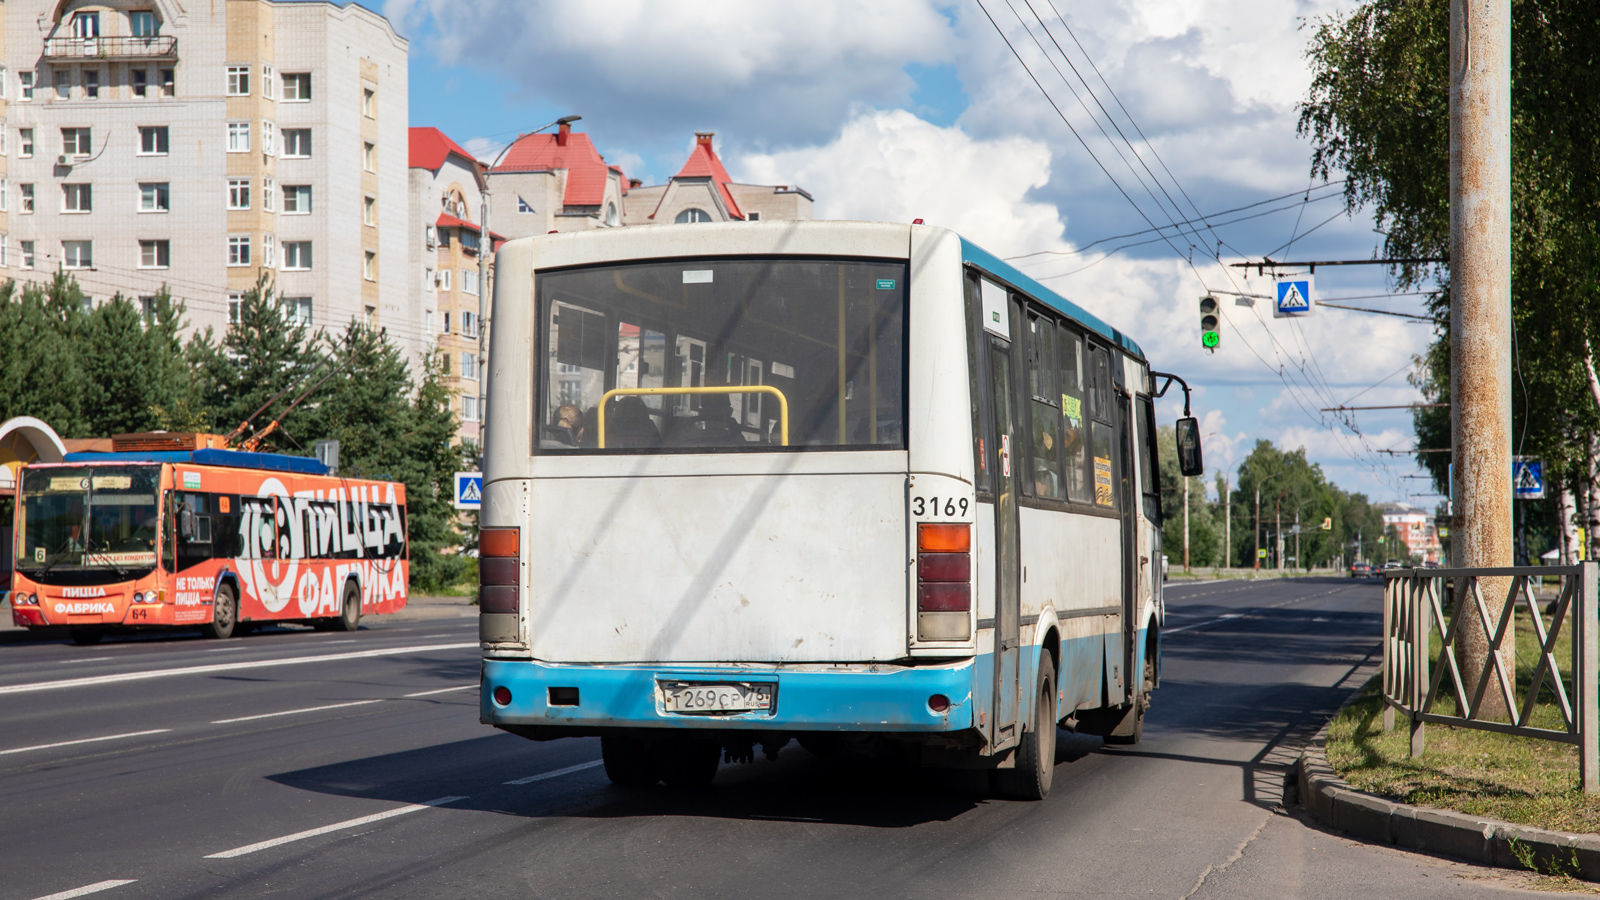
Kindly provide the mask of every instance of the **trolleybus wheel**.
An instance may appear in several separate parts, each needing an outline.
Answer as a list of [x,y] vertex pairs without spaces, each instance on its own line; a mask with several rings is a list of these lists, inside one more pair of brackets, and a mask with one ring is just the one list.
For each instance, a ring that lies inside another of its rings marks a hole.
[[610,781],[616,785],[630,787],[644,787],[654,785],[660,778],[649,744],[637,738],[622,736],[608,735],[601,738],[602,765]]
[[216,639],[227,639],[233,634],[238,615],[237,599],[231,587],[225,584],[218,587],[214,598],[212,610],[212,620],[202,627],[202,632],[206,637]]
[[681,738],[662,742],[655,746],[656,764],[663,782],[673,787],[703,787],[709,785],[715,777],[722,753],[721,742],[712,740]]
[[1155,673],[1153,660],[1147,652],[1144,663],[1142,684],[1133,704],[1129,707],[1119,722],[1105,734],[1104,741],[1109,744],[1124,745],[1137,744],[1142,738],[1143,719],[1150,702],[1150,697],[1154,687]]
[[1022,800],[1042,800],[1048,795],[1053,777],[1056,743],[1056,685],[1053,661],[1048,653],[1041,653],[1034,715],[1030,727],[1024,730],[1021,741],[1016,751],[1015,768],[993,770],[994,782],[997,793],[1008,798]]
[[105,635],[101,629],[95,628],[78,627],[69,629],[69,635],[73,643],[80,645],[90,645],[99,643]]
[[334,629],[346,632],[353,632],[358,629],[361,616],[361,600],[359,590],[354,582],[347,582],[343,595],[341,616],[332,621]]

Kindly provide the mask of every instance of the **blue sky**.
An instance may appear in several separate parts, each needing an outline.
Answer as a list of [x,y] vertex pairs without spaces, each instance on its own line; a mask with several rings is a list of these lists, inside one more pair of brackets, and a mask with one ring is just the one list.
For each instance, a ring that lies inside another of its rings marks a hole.
[[[1405,379],[1412,356],[1427,345],[1430,328],[1404,319],[1324,308],[1307,321],[1274,320],[1266,306],[1238,306],[1224,294],[1223,346],[1209,354],[1198,345],[1198,297],[1207,290],[1268,294],[1272,280],[1222,264],[1248,258],[1352,259],[1372,257],[1382,240],[1366,213],[1344,216],[1338,186],[1309,191],[1309,144],[1295,135],[1296,107],[1310,81],[1303,57],[1309,23],[1352,5],[1346,0],[1123,0],[1067,7],[1058,0],[885,0],[865,6],[840,0],[761,4],[722,0],[660,4],[637,0],[591,2],[390,0],[382,8],[411,41],[411,124],[435,125],[480,155],[491,153],[518,133],[573,113],[607,158],[648,183],[659,183],[681,165],[698,130],[716,131],[719,151],[735,177],[766,183],[798,183],[817,197],[817,217],[928,221],[952,227],[1004,257],[1045,251],[1017,263],[1055,289],[1138,338],[1159,368],[1192,374],[1209,430],[1208,466],[1230,467],[1261,437],[1306,450],[1338,483],[1381,499],[1403,499],[1419,487],[1410,463],[1374,451],[1413,446],[1407,413],[1360,412],[1350,429],[1319,409],[1341,403],[1392,404],[1416,399]],[[1418,313],[1422,297],[1394,296],[1381,267],[1318,268],[1317,293],[1358,306]],[[1095,243],[1177,220],[1280,198],[1229,216],[1236,223]],[[1044,87],[1042,93],[1001,38],[1003,32]]]

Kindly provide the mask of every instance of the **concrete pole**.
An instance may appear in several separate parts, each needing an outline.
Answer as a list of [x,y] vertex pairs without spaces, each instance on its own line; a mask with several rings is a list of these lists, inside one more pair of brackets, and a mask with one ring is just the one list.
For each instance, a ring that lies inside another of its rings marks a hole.
[[[1459,567],[1509,566],[1512,561],[1510,329],[1511,324],[1510,81],[1511,35],[1510,0],[1451,0],[1449,46],[1450,112],[1451,407],[1455,497],[1454,564]],[[1488,662],[1488,639],[1474,605],[1468,605],[1456,645],[1465,684],[1474,685]],[[1480,583],[1490,615],[1497,617],[1509,587],[1509,578],[1483,578]],[[1508,715],[1498,684],[1488,685],[1479,716],[1497,719]],[[1512,638],[1509,627],[1501,650],[1507,672],[1513,670]]]
[[1255,513],[1254,526],[1255,539],[1253,567],[1256,571],[1260,569],[1260,498],[1259,485],[1255,490]]
[[1222,498],[1225,508],[1225,551],[1223,559],[1225,567],[1231,567],[1233,559],[1231,555],[1231,491],[1226,479],[1222,479]]
[[1191,479],[1185,475],[1184,480],[1184,568],[1186,573],[1190,571],[1189,496],[1189,483]]
[[1281,531],[1281,494],[1275,502],[1275,530],[1274,557],[1275,569],[1281,571],[1283,567],[1283,543]]

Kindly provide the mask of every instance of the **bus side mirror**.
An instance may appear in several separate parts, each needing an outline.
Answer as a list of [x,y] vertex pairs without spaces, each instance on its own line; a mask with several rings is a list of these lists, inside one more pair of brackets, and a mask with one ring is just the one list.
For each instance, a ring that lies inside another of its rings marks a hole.
[[1192,417],[1185,417],[1177,420],[1175,428],[1178,459],[1181,474],[1185,477],[1190,477],[1203,475],[1204,469],[1198,419]]
[[195,519],[193,511],[186,506],[180,509],[178,517],[179,531],[182,538],[187,541],[193,539],[195,528]]

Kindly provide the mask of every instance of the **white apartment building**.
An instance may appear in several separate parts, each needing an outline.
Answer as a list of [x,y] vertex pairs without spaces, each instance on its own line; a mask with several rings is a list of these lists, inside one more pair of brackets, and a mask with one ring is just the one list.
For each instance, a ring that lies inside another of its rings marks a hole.
[[257,0],[8,0],[0,8],[0,277],[42,281],[63,267],[97,300],[119,292],[130,297],[150,297],[164,285],[187,305],[190,327],[225,330],[233,303],[264,273],[275,280],[278,294],[309,325],[339,331],[355,317],[381,327],[414,358],[431,342],[408,290],[407,240],[411,231],[407,185],[408,45],[385,18],[353,3]]

